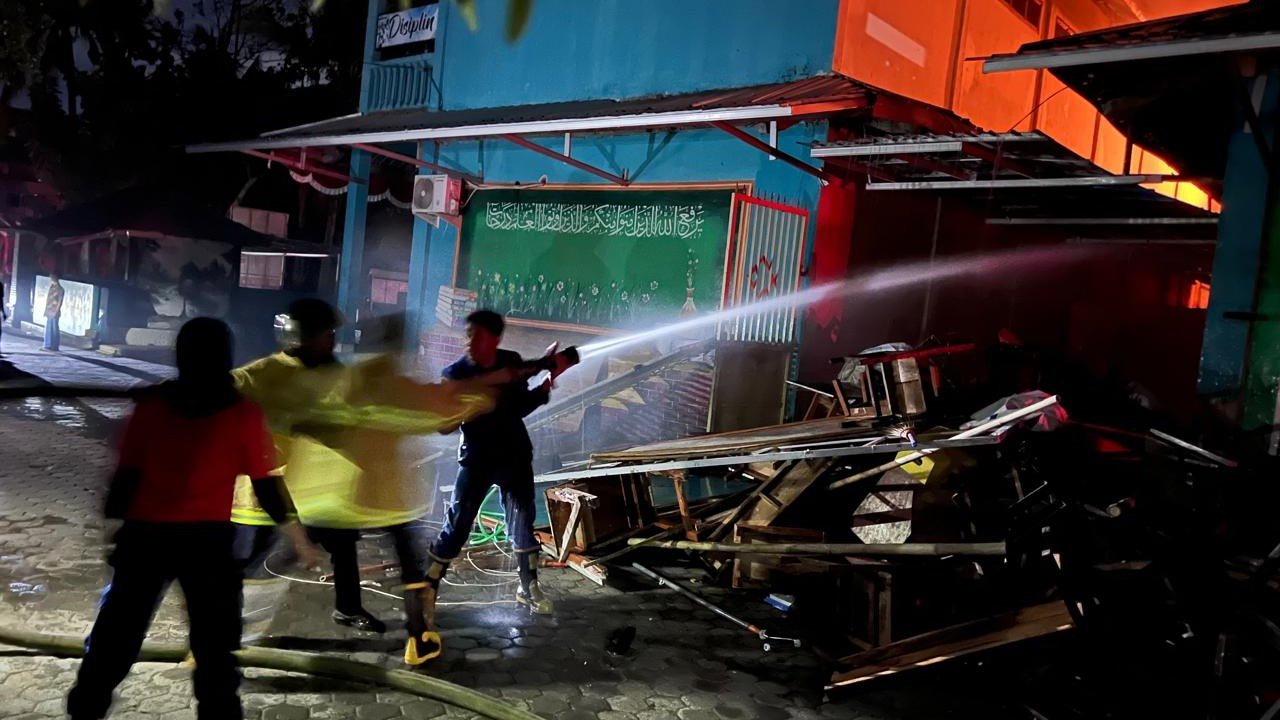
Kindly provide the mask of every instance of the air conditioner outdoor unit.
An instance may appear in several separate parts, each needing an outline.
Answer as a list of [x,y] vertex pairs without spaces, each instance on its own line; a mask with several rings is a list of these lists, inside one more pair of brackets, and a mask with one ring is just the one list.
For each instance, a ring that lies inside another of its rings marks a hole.
[[448,215],[455,216],[459,214],[462,182],[459,178],[447,175],[421,175],[415,177],[414,182],[411,209],[415,215],[430,219],[434,216]]

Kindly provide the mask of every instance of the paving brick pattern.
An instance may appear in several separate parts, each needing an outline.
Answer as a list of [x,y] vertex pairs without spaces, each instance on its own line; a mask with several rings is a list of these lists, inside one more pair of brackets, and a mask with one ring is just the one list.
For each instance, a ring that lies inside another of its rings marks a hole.
[[[929,685],[864,695],[838,704],[824,703],[821,688],[828,671],[807,652],[789,650],[765,654],[755,639],[667,591],[617,571],[623,589],[597,586],[568,569],[543,569],[543,585],[558,607],[553,617],[532,617],[512,604],[514,560],[501,549],[488,546],[459,561],[443,591],[441,623],[447,653],[421,671],[479,690],[553,720],[698,720],[860,718],[974,717],[973,698],[930,701]],[[0,402],[0,624],[56,633],[84,634],[91,625],[97,596],[107,577],[103,560],[108,529],[97,514],[111,460],[109,441],[129,406],[122,401],[58,401]],[[366,606],[392,626],[385,637],[343,629],[330,622],[331,591],[313,575],[292,570],[295,581],[271,581],[283,599],[266,610],[261,644],[336,654],[398,669],[404,632],[397,601],[372,591],[396,592],[396,578],[368,573]],[[248,669],[242,695],[250,718],[287,719],[469,718],[472,714],[436,702],[372,686]],[[5,336],[1,383],[39,381],[122,386],[166,376],[168,367],[73,352],[57,355],[37,352],[33,343]],[[0,718],[58,718],[79,661],[47,658],[0,646]],[[141,663],[122,687],[113,718],[194,718],[187,667]],[[186,638],[181,595],[176,586],[159,609],[149,637],[177,643]],[[707,594],[761,623],[779,623],[778,616],[756,599],[706,587]],[[368,566],[393,559],[389,541],[376,534],[362,541],[362,559]],[[609,632],[628,625],[637,628],[635,643],[626,655],[613,656],[604,649]]]

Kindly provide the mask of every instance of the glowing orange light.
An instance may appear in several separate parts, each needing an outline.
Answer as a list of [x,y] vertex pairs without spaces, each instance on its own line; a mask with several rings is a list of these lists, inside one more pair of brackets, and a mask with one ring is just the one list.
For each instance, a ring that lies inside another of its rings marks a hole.
[[1195,280],[1191,284],[1188,291],[1186,307],[1192,309],[1207,309],[1210,295],[1210,284],[1199,280]]

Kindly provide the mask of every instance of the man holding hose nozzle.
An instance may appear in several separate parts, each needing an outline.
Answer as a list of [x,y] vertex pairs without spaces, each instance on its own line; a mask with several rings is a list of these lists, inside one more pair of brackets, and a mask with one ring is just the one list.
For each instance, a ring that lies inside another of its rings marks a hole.
[[[523,419],[548,401],[554,379],[578,360],[572,347],[558,354],[554,345],[541,360],[527,363],[517,353],[499,349],[505,323],[500,313],[481,309],[466,318],[467,354],[444,370],[443,375],[448,380],[464,380],[505,368],[518,369],[519,378],[502,388],[494,411],[463,423],[454,501],[445,518],[445,525],[430,551],[431,562],[422,589],[423,606],[430,630],[420,636],[416,656],[422,663],[442,653],[441,639],[435,628],[435,607],[439,586],[449,566],[467,542],[474,521],[491,486],[498,486],[506,518],[506,525],[517,559],[520,580],[515,600],[537,614],[550,614],[554,604],[545,596],[537,581],[536,556],[540,547],[533,534],[535,503],[532,463],[533,447]],[[535,390],[528,387],[528,378],[540,370],[547,370],[551,376]]]

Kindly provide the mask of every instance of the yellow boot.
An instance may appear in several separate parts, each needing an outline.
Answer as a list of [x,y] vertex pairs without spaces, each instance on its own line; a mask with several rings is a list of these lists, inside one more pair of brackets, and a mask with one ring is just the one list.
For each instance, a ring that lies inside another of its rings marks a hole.
[[436,599],[438,592],[438,585],[446,567],[435,562],[428,571],[428,581],[407,584],[404,588],[407,622],[409,633],[403,661],[408,665],[417,667],[443,654],[443,643],[435,624]]

